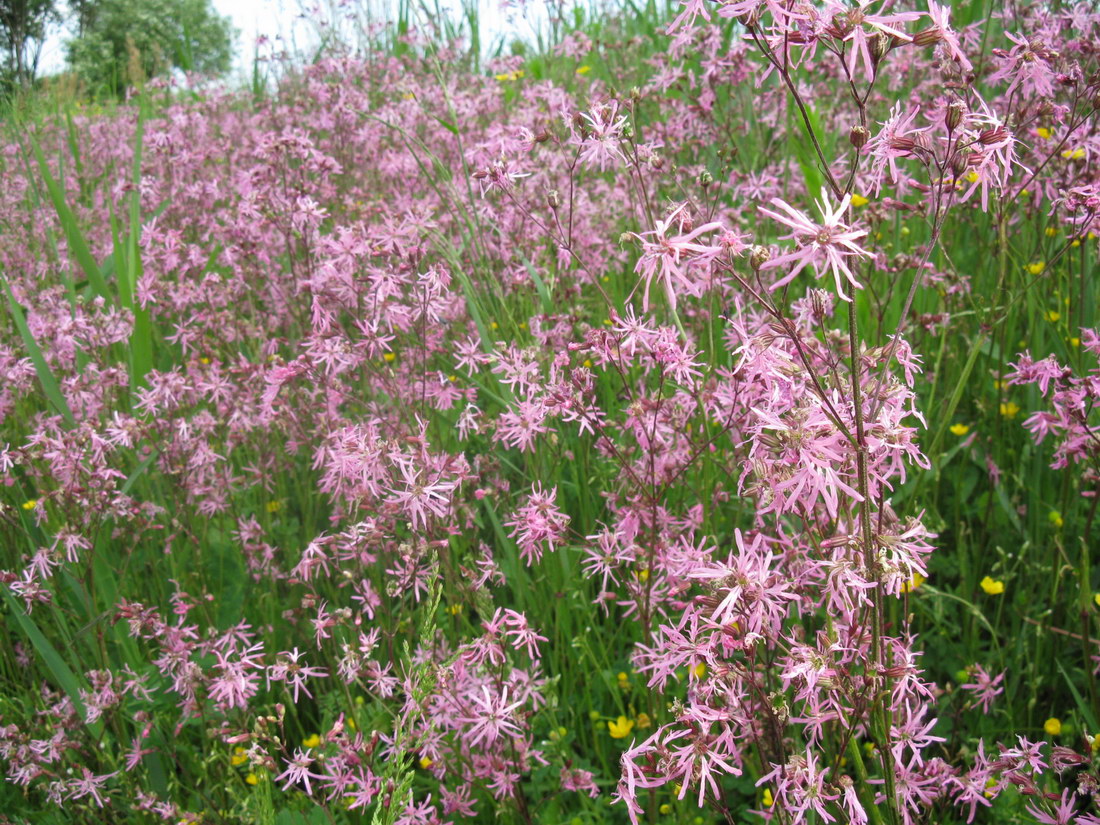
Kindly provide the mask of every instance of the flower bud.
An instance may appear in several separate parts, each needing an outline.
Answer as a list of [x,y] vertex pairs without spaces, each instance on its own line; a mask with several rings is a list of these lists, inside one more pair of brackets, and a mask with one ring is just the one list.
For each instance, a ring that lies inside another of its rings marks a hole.
[[755,271],[759,271],[762,267],[771,257],[771,253],[770,249],[764,246],[756,245],[751,249],[749,261],[751,268]]
[[914,35],[912,42],[916,45],[923,47],[932,45],[943,39],[941,31],[933,27],[921,31]]
[[958,179],[965,173],[969,165],[969,151],[955,153],[951,160],[951,168],[954,178]]
[[962,122],[966,109],[965,105],[959,100],[954,100],[948,106],[945,117],[945,122],[949,132],[953,132],[959,125]]
[[558,209],[561,204],[561,200],[560,193],[555,189],[550,189],[547,195],[547,202],[550,208],[554,210]]
[[706,188],[714,183],[713,175],[707,170],[703,170],[698,179],[699,184],[702,188]]
[[877,31],[870,39],[869,45],[872,58],[876,66],[884,58],[891,48],[891,40],[890,35],[882,31]]
[[849,137],[850,144],[857,149],[861,149],[869,141],[869,131],[861,125],[856,125],[850,130]]

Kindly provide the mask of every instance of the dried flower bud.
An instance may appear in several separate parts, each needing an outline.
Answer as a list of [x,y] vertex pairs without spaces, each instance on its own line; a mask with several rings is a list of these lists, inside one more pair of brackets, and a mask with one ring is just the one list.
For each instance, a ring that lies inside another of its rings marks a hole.
[[749,259],[751,268],[755,271],[759,271],[764,264],[771,258],[771,252],[769,248],[759,245],[755,245],[751,250]]
[[849,137],[850,144],[857,149],[861,149],[869,141],[869,131],[861,125],[856,125],[850,130]]
[[558,209],[561,204],[561,200],[560,193],[555,189],[550,189],[547,195],[547,202],[550,208],[554,210]]
[[957,153],[952,157],[951,164],[952,175],[957,179],[963,175],[969,166],[969,151],[962,151]]
[[965,105],[959,100],[954,100],[948,105],[946,116],[946,124],[949,131],[956,129],[961,122],[965,113],[966,109]]
[[890,35],[882,31],[877,31],[870,39],[869,45],[870,51],[873,61],[876,65],[884,58],[891,48],[891,39]]

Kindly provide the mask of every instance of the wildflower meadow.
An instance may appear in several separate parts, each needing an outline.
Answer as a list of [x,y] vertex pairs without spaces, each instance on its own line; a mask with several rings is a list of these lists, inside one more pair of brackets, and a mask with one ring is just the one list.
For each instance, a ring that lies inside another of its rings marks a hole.
[[316,17],[324,46],[302,58],[258,58],[251,86],[172,75],[105,102],[43,90],[7,106],[0,144],[0,824],[455,825],[1034,823],[1100,825],[1100,569],[1093,569],[1100,487],[1100,9],[1095,2],[1007,0],[625,0],[604,5],[539,4],[545,25],[488,48],[475,11],[405,7],[396,21]]

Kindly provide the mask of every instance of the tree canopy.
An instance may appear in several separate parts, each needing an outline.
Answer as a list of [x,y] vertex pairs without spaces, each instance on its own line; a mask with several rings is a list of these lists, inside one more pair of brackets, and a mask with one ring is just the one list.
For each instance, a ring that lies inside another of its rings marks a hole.
[[48,24],[59,14],[55,0],[0,0],[0,44],[3,48],[3,60],[2,73],[4,81],[23,84],[33,79],[37,69],[38,59]]
[[62,5],[58,0],[0,0],[0,83],[9,87],[25,85],[36,79],[42,47],[52,23],[65,22],[72,36],[65,45],[69,68],[80,78],[89,92],[117,94],[129,86],[176,69],[216,74],[229,70],[235,33],[228,18],[218,15],[210,0],[70,0]]
[[77,17],[78,33],[67,45],[68,60],[71,67],[90,89],[117,92],[132,84],[176,68],[207,73],[221,73],[230,69],[232,41],[235,33],[228,18],[218,15],[209,0],[86,0],[73,4]]

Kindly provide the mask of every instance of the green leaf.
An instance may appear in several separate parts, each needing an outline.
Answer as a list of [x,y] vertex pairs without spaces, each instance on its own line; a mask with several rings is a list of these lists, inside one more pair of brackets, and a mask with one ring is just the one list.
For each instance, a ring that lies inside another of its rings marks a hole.
[[130,339],[131,391],[145,384],[145,377],[152,368],[153,362],[152,327],[149,311],[139,306],[136,300],[137,285],[142,274],[141,254],[139,245],[141,232],[140,207],[140,187],[144,124],[144,107],[141,108],[137,120],[132,173],[132,188],[129,207],[129,232],[126,245],[127,276],[125,280],[127,292],[123,296],[123,304],[134,313],[134,324]]
[[[57,683],[70,699],[75,710],[82,719],[86,718],[86,711],[80,695],[81,683],[54,647],[44,635],[30,616],[26,614],[7,588],[3,586],[2,591],[12,616],[23,631]],[[98,737],[101,731],[101,723],[88,723],[89,730]]]
[[1095,715],[1089,704],[1079,692],[1061,663],[1062,662],[1056,662],[1076,703],[1078,711],[1087,723],[1090,731],[1096,731],[1100,726],[1097,722]]
[[552,312],[552,302],[550,294],[545,283],[539,275],[536,269],[529,259],[520,250],[519,254],[535,286],[540,299],[543,312],[548,314]]
[[10,311],[43,390],[48,400],[65,419],[69,426],[75,426],[75,420],[57,381],[45,359],[27,324],[22,310],[15,298],[9,283],[4,278],[4,285],[8,300]]
[[82,270],[93,290],[107,301],[113,303],[108,286],[101,269],[92,256],[89,246],[77,223],[75,216],[67,204],[63,190],[57,181],[52,176],[40,147],[35,141],[32,146],[42,179],[45,184],[67,240],[70,253]]

